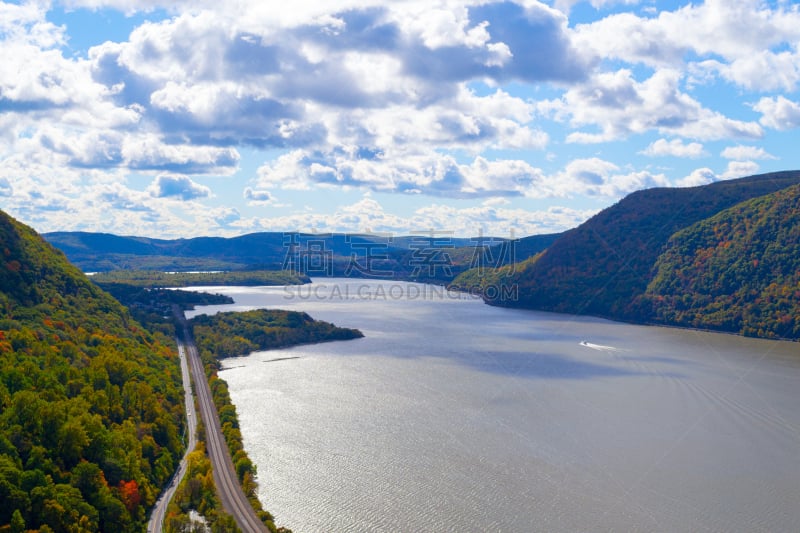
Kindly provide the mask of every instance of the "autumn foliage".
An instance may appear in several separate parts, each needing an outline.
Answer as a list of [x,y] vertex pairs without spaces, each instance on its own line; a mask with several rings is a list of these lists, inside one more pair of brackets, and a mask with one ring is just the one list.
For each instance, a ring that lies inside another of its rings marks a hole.
[[182,452],[183,407],[179,366],[174,350],[139,326],[121,305],[91,282],[29,228],[0,212],[0,326],[0,529],[6,526],[44,532],[142,531],[147,511],[172,473]]

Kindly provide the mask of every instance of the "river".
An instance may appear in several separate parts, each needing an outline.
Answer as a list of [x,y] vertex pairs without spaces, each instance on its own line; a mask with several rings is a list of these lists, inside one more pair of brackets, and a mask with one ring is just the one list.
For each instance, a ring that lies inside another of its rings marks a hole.
[[377,281],[317,279],[314,284],[296,287],[214,287],[213,291],[233,296],[235,305],[204,307],[186,315],[263,307],[306,311],[316,318],[363,330],[364,339],[295,347],[226,360],[221,375],[229,384],[231,397],[238,410],[245,447],[258,469],[260,499],[281,523],[297,533],[339,532],[588,531],[800,531],[800,345],[695,331],[621,324],[600,319],[491,307],[474,298],[426,285]]

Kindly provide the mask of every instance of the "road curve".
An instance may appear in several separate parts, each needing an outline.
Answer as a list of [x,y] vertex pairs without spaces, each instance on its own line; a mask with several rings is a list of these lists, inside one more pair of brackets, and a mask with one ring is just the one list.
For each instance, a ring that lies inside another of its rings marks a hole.
[[175,474],[172,478],[168,486],[160,496],[153,507],[147,527],[147,533],[161,533],[168,505],[188,468],[188,454],[192,452],[196,446],[197,440],[197,417],[195,409],[192,388],[185,350],[182,343],[178,340],[178,347],[184,392],[184,399],[187,416],[187,429],[188,439],[186,451]]
[[241,489],[229,451],[222,432],[218,415],[200,357],[187,325],[184,315],[181,311],[178,316],[183,330],[183,340],[179,342],[186,352],[189,368],[193,378],[200,414],[204,423],[207,453],[210,459],[218,495],[226,512],[233,516],[242,531],[246,533],[266,533],[267,529],[258,517]]

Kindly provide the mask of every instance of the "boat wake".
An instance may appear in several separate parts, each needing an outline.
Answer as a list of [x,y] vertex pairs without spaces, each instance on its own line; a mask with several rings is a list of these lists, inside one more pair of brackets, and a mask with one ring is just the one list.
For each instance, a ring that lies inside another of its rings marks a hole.
[[602,345],[591,343],[585,340],[580,342],[580,345],[585,347],[599,351],[609,352],[613,352],[620,351],[617,347]]

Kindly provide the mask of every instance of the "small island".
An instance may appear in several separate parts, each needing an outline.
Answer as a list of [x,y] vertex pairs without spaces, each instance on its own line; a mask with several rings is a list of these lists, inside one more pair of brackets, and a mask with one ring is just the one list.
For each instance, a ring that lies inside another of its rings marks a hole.
[[304,312],[264,309],[241,312],[225,312],[212,315],[198,315],[190,321],[198,348],[205,363],[209,360],[246,355],[255,351],[280,348],[296,345],[338,340],[346,340],[364,337],[363,333],[356,329],[338,327],[331,323],[314,319]]

